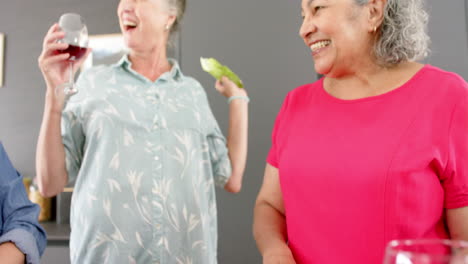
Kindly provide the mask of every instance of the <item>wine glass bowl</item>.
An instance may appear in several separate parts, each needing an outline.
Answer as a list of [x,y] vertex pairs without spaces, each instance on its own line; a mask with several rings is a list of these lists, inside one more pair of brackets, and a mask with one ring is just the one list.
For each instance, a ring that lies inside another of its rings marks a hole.
[[59,27],[65,34],[64,38],[60,40],[60,42],[69,44],[68,48],[60,52],[65,53],[71,54],[68,59],[70,67],[70,71],[69,82],[57,87],[56,92],[58,94],[64,93],[64,96],[68,97],[79,92],[74,82],[74,77],[73,66],[74,62],[78,60],[86,53],[88,44],[88,31],[84,19],[80,15],[72,13],[66,13],[61,16],[59,20]]
[[396,240],[390,241],[386,249],[384,261],[384,264],[468,264],[468,242],[459,240],[437,239],[416,239],[412,240]]

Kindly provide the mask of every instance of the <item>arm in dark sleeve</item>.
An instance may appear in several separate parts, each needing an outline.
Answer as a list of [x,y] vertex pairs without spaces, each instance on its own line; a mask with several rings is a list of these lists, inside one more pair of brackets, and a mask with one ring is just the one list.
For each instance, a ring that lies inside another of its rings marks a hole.
[[39,206],[29,201],[24,187],[22,181],[22,176],[16,170],[11,163],[1,143],[0,144],[0,196],[1,222],[0,243],[9,242],[13,242],[26,256],[26,263],[40,263],[40,257],[44,252],[46,245],[46,234],[44,230],[38,223]]

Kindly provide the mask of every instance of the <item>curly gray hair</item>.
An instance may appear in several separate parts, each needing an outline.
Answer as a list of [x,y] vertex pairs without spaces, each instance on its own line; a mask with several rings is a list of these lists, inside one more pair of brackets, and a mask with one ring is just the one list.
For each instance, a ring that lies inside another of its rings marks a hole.
[[[374,53],[378,60],[379,64],[388,67],[407,61],[419,60],[425,58],[429,53],[429,46],[430,40],[427,31],[428,14],[424,9],[424,0],[388,0],[385,7],[383,21],[377,31],[379,35],[374,47]],[[367,4],[369,0],[354,0],[360,6]]]

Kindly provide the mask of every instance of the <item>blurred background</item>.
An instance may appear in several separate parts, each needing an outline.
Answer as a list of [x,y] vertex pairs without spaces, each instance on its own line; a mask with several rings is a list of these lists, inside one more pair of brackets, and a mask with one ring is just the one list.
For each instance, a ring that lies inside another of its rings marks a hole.
[[[231,1],[209,0],[187,0],[187,12],[182,24],[182,30],[173,53],[178,58],[184,73],[193,76],[203,84],[208,94],[211,106],[222,128],[226,133],[228,122],[228,107],[225,99],[214,90],[214,79],[200,68],[199,57],[214,57],[231,68],[242,78],[251,98],[250,108],[249,153],[243,191],[235,196],[218,189],[219,239],[219,263],[261,263],[251,232],[254,202],[262,181],[265,159],[270,146],[270,134],[275,117],[287,92],[302,84],[313,82],[316,78],[309,48],[304,45],[298,34],[300,22],[300,0],[241,0]],[[37,64],[37,59],[41,51],[43,38],[49,27],[65,12],[76,12],[84,17],[91,35],[120,33],[116,14],[117,0],[96,1],[92,0],[17,0],[13,1],[1,0],[0,9],[0,33],[5,34],[4,61],[3,65],[4,83],[0,90],[0,138],[18,170],[26,177],[35,177],[35,148],[43,111],[45,86]],[[425,62],[459,74],[468,80],[468,17],[467,0],[428,0],[427,4],[430,15],[429,31],[432,41],[432,53]],[[49,232],[49,244],[42,263],[68,263],[68,228],[66,223],[56,224],[57,218],[56,214],[45,225]],[[58,207],[66,208],[66,197]]]

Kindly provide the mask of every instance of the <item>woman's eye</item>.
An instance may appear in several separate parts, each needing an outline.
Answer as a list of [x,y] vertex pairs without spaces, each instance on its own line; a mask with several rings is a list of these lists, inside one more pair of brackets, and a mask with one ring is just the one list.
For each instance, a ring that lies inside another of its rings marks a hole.
[[314,15],[319,11],[321,11],[319,10],[326,8],[323,6],[315,6],[312,8],[312,12]]

